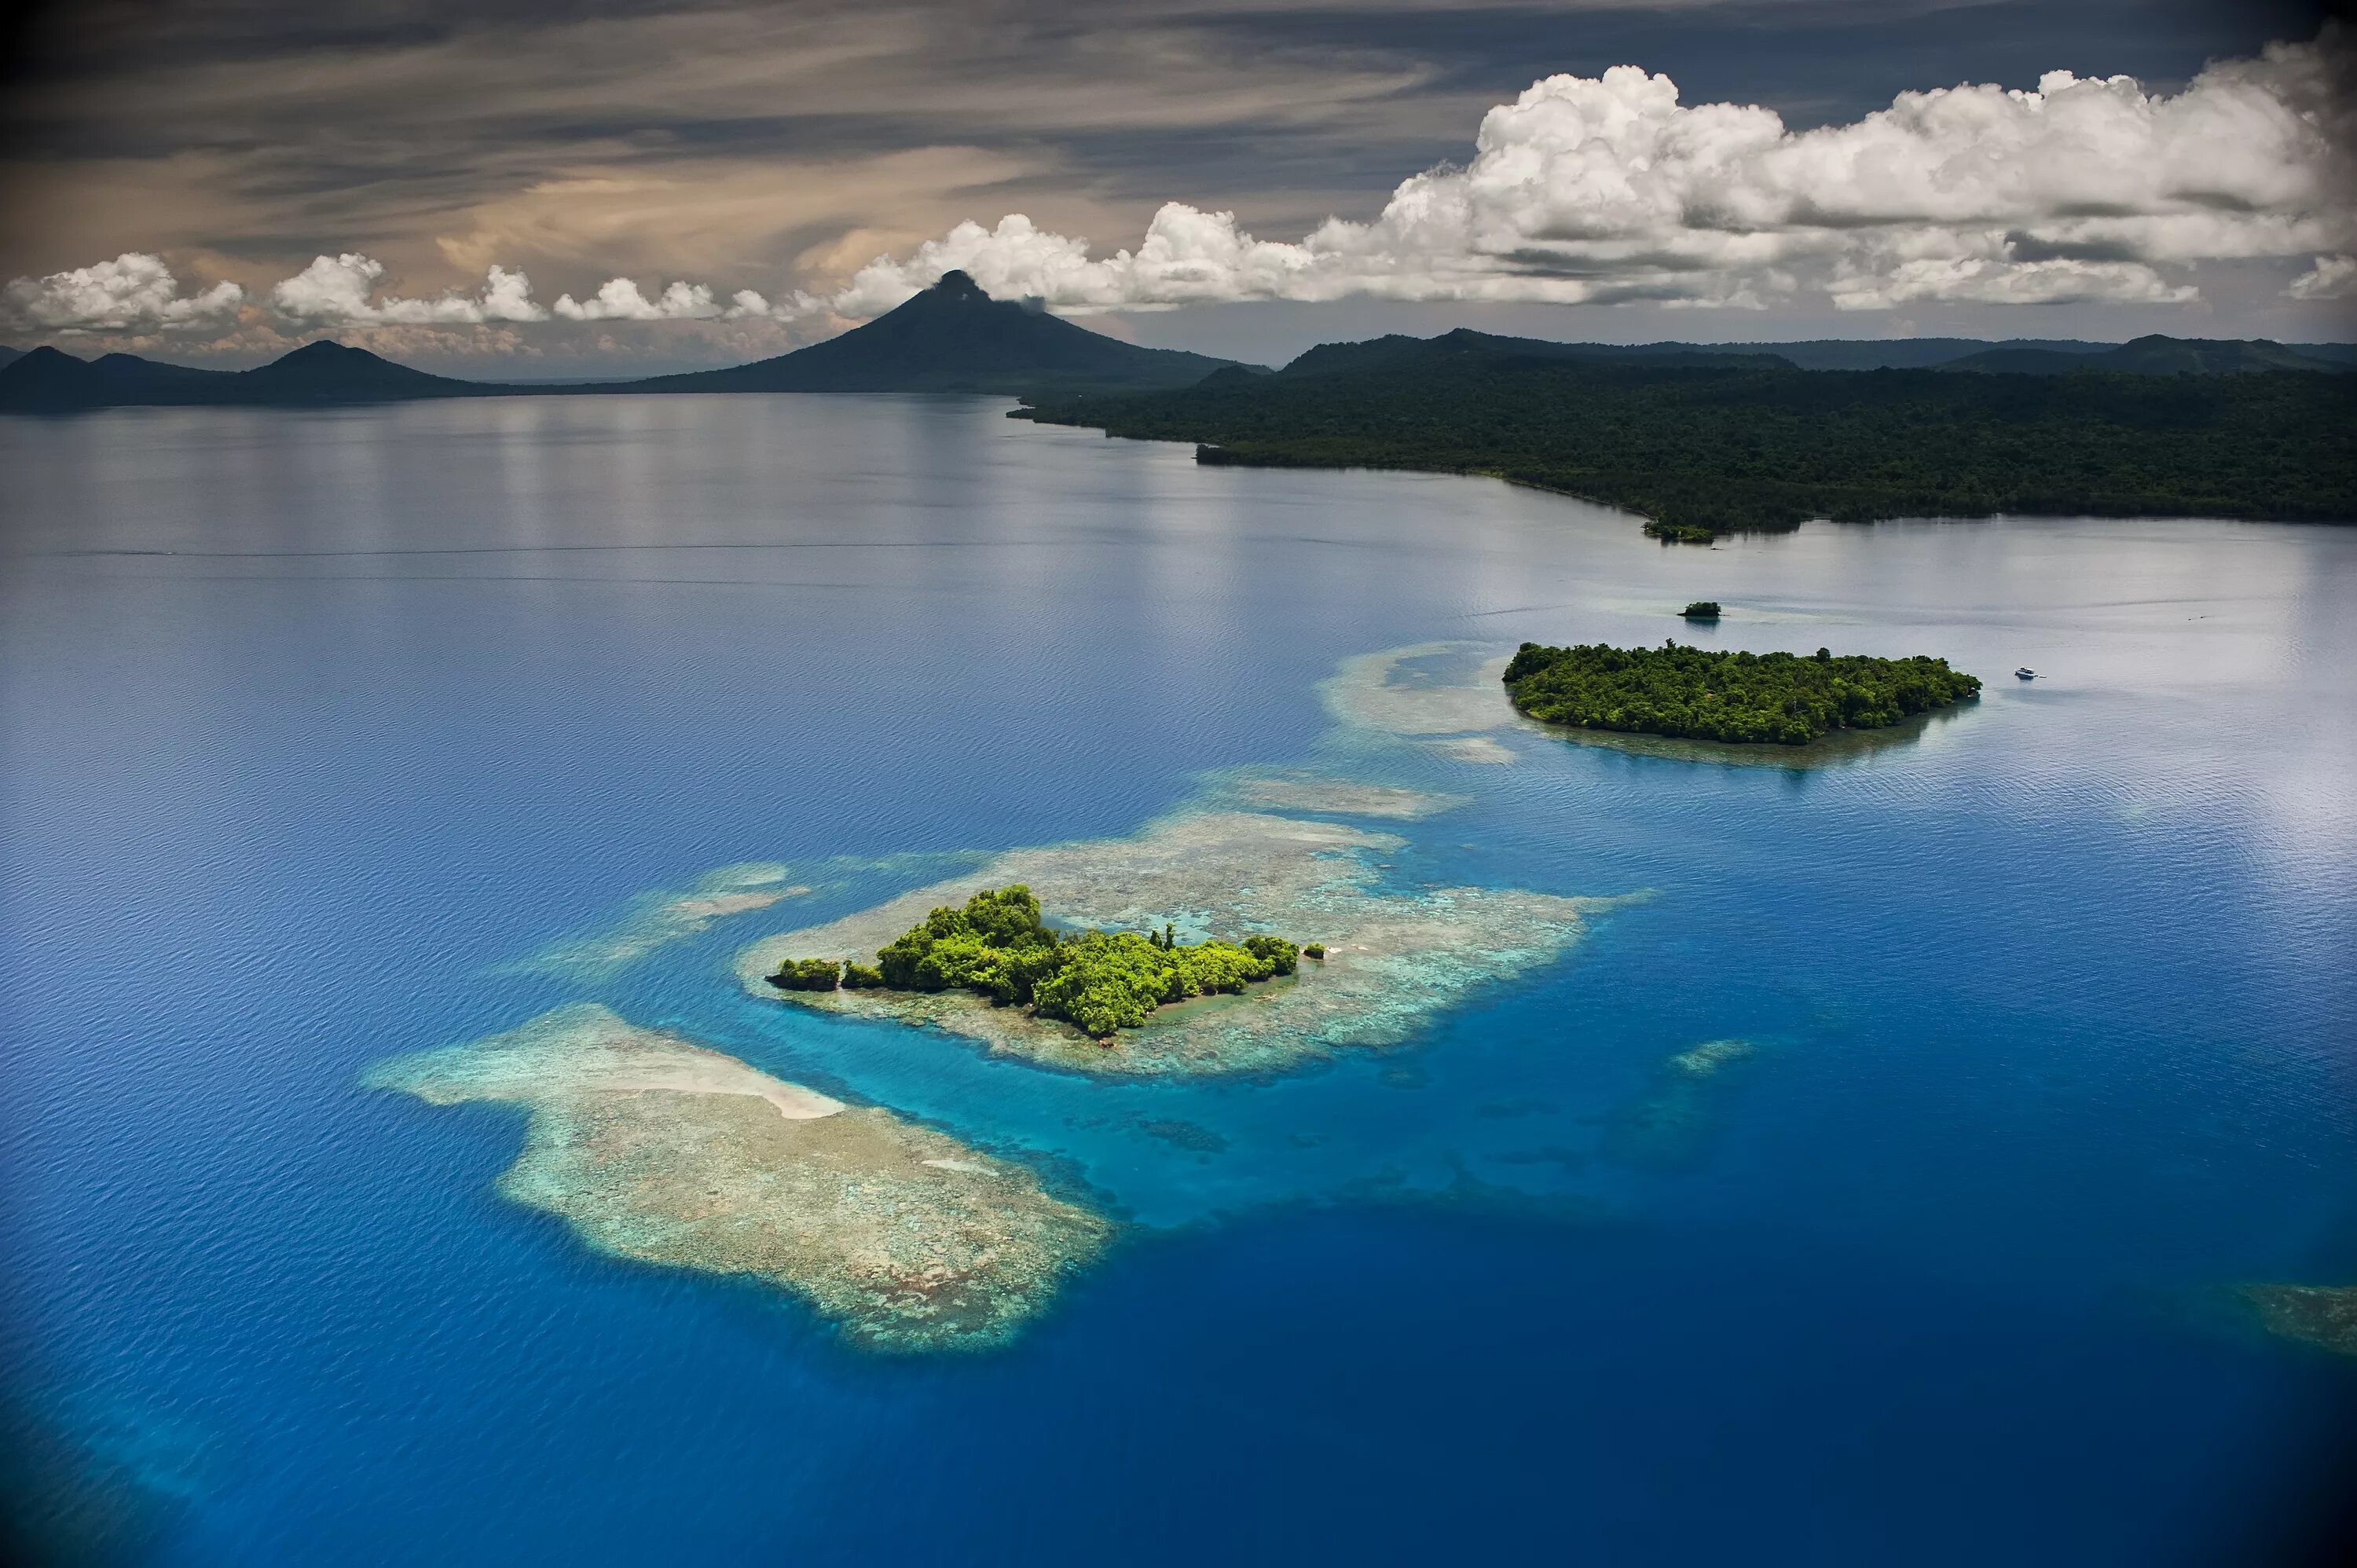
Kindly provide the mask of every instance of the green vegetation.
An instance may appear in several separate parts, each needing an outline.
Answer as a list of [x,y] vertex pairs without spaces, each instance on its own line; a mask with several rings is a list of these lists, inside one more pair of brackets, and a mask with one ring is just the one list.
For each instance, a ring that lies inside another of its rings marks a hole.
[[1682,612],[1683,618],[1693,620],[1717,620],[1722,613],[1720,603],[1715,601],[1705,600],[1690,602]]
[[[839,966],[844,986],[926,992],[965,989],[1002,1004],[1028,1006],[1039,1016],[1068,1020],[1095,1037],[1110,1036],[1117,1028],[1140,1026],[1157,1007],[1212,993],[1240,993],[1250,983],[1296,972],[1301,950],[1284,938],[1255,934],[1239,944],[1217,940],[1183,944],[1171,925],[1146,935],[1089,931],[1069,937],[1044,925],[1040,905],[1026,886],[977,891],[963,908],[942,907],[879,951],[875,968],[854,963]],[[770,980],[783,990],[834,990],[839,967],[831,960],[786,960]]]
[[1325,960],[1327,953],[1324,944],[1320,942],[1309,942],[1301,949],[1302,955],[1320,962]]
[[1661,649],[1621,650],[1600,644],[1560,649],[1524,642],[1502,677],[1515,706],[1531,718],[1580,727],[1736,743],[1804,744],[1832,730],[1880,727],[1979,694],[1979,678],[1952,670],[1945,660],[1922,656],[1895,660],[1861,656],[1835,657],[1823,648],[1812,658],[1785,653],[1714,652],[1666,641]]
[[1633,510],[1665,541],[1706,541],[1722,531],[1789,529],[1810,518],[1973,517],[1997,513],[2203,516],[2330,521],[2357,520],[2357,376],[2293,372],[2169,377],[2089,371],[2050,376],[1958,374],[1926,370],[1803,371],[1769,356],[1666,356],[1641,361],[1604,360],[1546,345],[1458,333],[1426,342],[1318,349],[1275,375],[1217,374],[1184,390],[1126,397],[1065,397],[1017,413],[1045,422],[1101,427],[1113,435],[1198,442],[1200,463],[1258,466],[1391,468],[1489,475]]
[[770,983],[781,989],[794,991],[834,991],[839,983],[840,969],[836,962],[822,960],[790,960],[781,965],[778,972],[770,977]]

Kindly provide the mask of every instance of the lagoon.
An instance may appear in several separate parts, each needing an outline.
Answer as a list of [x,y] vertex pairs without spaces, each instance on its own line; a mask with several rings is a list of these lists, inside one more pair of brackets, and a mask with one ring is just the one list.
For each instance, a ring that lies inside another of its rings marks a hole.
[[[172,1563],[733,1559],[1068,1563],[1538,1554],[1654,1562],[2215,1562],[2295,1526],[2357,1407],[2357,1363],[2266,1330],[2241,1286],[2357,1283],[2357,530],[2233,522],[2034,520],[1835,526],[1666,550],[1608,510],[1472,478],[1196,467],[1189,450],[1006,420],[994,399],[814,397],[522,400],[312,413],[164,410],[0,423],[0,1010],[12,1047],[5,1209],[9,1392],[96,1534]],[[739,983],[746,951],[1060,845],[1123,844],[1235,811],[1308,823],[1353,857],[1349,886],[1424,909],[1458,888],[1577,905],[1577,930],[1353,1041],[1211,1075],[1062,1071],[957,1033],[795,1007]],[[389,1058],[483,1040],[584,1004],[1018,1166],[1117,1234],[1007,1343],[952,1355],[882,1354],[760,1281],[618,1257],[497,1185],[527,1146],[519,1108],[429,1105],[364,1081]],[[1943,657],[1989,682],[1983,699],[1885,744],[1739,767],[1699,751],[1586,745],[1514,720],[1467,678],[1524,641],[1644,643]]]

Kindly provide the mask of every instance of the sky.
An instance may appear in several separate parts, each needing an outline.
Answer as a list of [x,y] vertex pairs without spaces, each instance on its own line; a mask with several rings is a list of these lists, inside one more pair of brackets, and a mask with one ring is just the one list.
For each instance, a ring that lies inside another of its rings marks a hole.
[[519,379],[653,371],[777,354],[871,318],[952,266],[1117,337],[1270,363],[1318,341],[1466,327],[1566,339],[1728,341],[1927,335],[2122,339],[2147,332],[2305,341],[2357,339],[2357,32],[2307,0],[1098,0],[1082,5],[878,0],[685,5],[596,0],[349,0],[329,8],[282,0],[91,0],[35,7],[8,39],[0,135],[0,343],[246,365],[325,335],[436,370]]

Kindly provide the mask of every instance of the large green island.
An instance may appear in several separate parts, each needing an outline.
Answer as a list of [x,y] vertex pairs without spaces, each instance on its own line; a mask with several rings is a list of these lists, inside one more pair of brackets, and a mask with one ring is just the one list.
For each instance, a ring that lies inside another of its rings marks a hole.
[[1222,370],[1194,386],[1129,396],[1044,395],[1020,417],[1103,429],[1110,435],[1197,443],[1199,463],[1236,466],[1383,468],[1491,476],[1633,510],[1666,542],[1702,542],[1730,531],[1790,529],[1815,517],[1842,521],[2001,514],[2190,516],[2344,521],[2357,520],[2357,376],[2283,371],[2216,375],[2151,375],[2088,369],[2065,375],[1953,373],[1933,370],[1807,371],[1772,356],[1720,351],[1652,355],[1457,332],[1426,341],[1397,338],[1316,348],[1273,375]]
[[1738,744],[1804,745],[1836,729],[1869,730],[1979,695],[1981,681],[1934,658],[1835,657],[1822,648],[1813,656],[1707,650],[1672,642],[1656,649],[1619,649],[1601,644],[1560,648],[1525,642],[1503,671],[1503,680],[1515,708],[1534,720],[1578,727]]
[[[825,959],[787,959],[767,978],[780,990],[885,989],[909,992],[969,991],[999,1004],[1027,1007],[1034,1015],[1068,1021],[1092,1037],[1108,1040],[1119,1028],[1140,1028],[1157,1007],[1210,994],[1240,993],[1249,984],[1296,972],[1302,949],[1285,938],[1253,934],[1240,944],[1214,940],[1184,944],[1168,926],[1159,933],[1087,931],[1067,936],[1044,924],[1040,903],[1027,886],[1017,885],[974,893],[963,908],[941,907],[878,951],[877,966]],[[1310,955],[1322,959],[1324,948],[1312,943]]]

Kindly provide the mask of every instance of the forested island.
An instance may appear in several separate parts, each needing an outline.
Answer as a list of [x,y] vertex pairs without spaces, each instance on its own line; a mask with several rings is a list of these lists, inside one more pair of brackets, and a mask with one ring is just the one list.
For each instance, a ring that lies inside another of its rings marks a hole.
[[[768,980],[780,990],[885,989],[917,992],[969,991],[1004,1005],[1026,1006],[1039,1016],[1069,1021],[1092,1036],[1108,1040],[1119,1028],[1140,1027],[1158,1006],[1208,994],[1242,992],[1247,984],[1295,973],[1304,949],[1283,938],[1254,934],[1240,944],[1222,941],[1180,942],[1171,926],[1149,934],[1092,930],[1068,936],[1044,925],[1041,906],[1028,886],[978,891],[961,908],[942,907],[878,951],[876,966],[823,959],[786,959]],[[1306,951],[1322,959],[1323,946],[1313,942]]]
[[1044,398],[1017,415],[1125,436],[1196,442],[1203,464],[1396,468],[1497,477],[1636,510],[1665,542],[1705,542],[1727,530],[1782,530],[1813,518],[1864,521],[1904,516],[1969,517],[2001,513],[2200,516],[2324,521],[2357,521],[2357,377],[2300,371],[2176,376],[2087,370],[2061,375],[1964,374],[1934,370],[1804,371],[1774,357],[1718,352],[1612,359],[1597,350],[1458,332],[1427,341],[1400,338],[1314,349],[1275,375],[1224,370],[1187,389],[1139,395]]
[[1920,656],[1899,660],[1835,655],[1821,648],[1812,658],[1786,653],[1721,652],[1678,645],[1673,640],[1657,649],[1622,650],[1601,644],[1560,648],[1524,642],[1502,675],[1514,707],[1534,720],[1579,727],[1741,744],[1804,745],[1835,729],[1874,729],[1979,695],[1979,678],[1951,669],[1945,660]]

